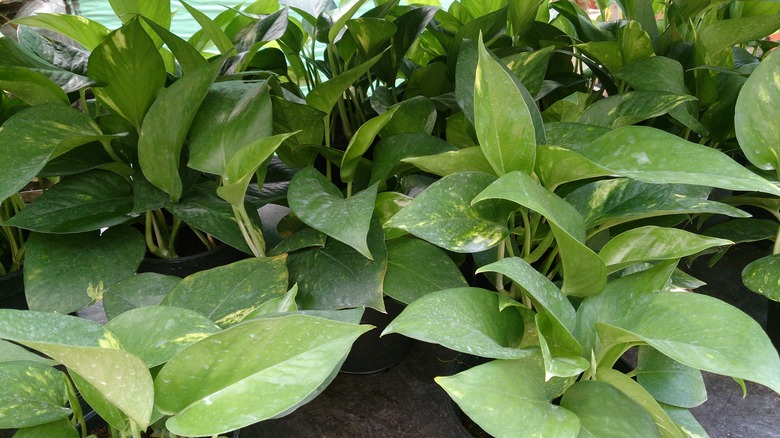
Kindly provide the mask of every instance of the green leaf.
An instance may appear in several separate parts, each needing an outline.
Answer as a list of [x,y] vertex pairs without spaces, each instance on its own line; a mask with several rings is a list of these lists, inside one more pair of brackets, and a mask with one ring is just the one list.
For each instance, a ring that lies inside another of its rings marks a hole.
[[[213,435],[240,428],[256,422],[280,416],[292,410],[315,395],[336,376],[334,371],[346,355],[351,345],[368,327],[338,322],[302,315],[293,315],[283,317],[259,319],[241,324],[209,337],[186,348],[163,367],[155,381],[156,404],[160,411],[173,415],[166,423],[167,429],[178,435]],[[231,357],[243,357],[240,361],[224,360]]]
[[400,165],[401,161],[406,158],[436,154],[457,149],[444,141],[434,136],[420,133],[407,133],[390,136],[382,139],[373,147],[373,164],[370,182],[372,184],[387,179],[392,175],[396,175],[402,172],[406,166]]
[[154,2],[148,2],[141,0],[109,0],[109,3],[118,18],[124,23],[138,15],[146,16],[167,29],[170,27],[172,16],[170,9],[170,0],[165,0]]
[[80,436],[69,420],[66,418],[37,426],[24,428],[20,429],[14,434],[14,438],[46,438],[50,437],[69,438],[79,438]]
[[173,288],[160,304],[194,310],[216,322],[221,327],[232,325],[237,323],[263,303],[284,294],[287,290],[288,278],[285,263],[286,256],[275,257],[251,258],[193,274],[185,278]]
[[780,71],[780,56],[770,53],[762,61],[746,81],[737,99],[735,110],[735,125],[737,138],[744,154],[753,165],[765,170],[780,169],[780,129],[775,122],[780,116],[780,77],[777,72]]
[[188,133],[188,147],[190,152],[189,167],[216,175],[222,175],[231,159],[239,150],[261,138],[272,136],[272,108],[266,81],[256,82],[227,81],[213,84],[205,98],[192,123],[192,127]]
[[228,36],[226,34],[214,21],[202,12],[183,1],[180,1],[181,3],[190,14],[198,23],[202,28],[204,32],[215,44],[222,55],[227,55],[235,52],[235,47]]
[[[617,39],[620,45],[624,65],[628,65],[646,58],[654,57],[653,43],[648,33],[642,29],[642,25],[636,21],[631,20],[617,29]],[[655,28],[655,23],[652,24]]]
[[5,224],[38,232],[53,233],[77,233],[91,231],[124,223],[132,219],[133,201],[132,189],[124,178],[114,173],[101,170],[95,170],[70,177],[66,177],[9,220]]
[[306,95],[306,100],[307,104],[324,113],[328,116],[346,89],[356,82],[379,60],[382,55],[380,54],[359,65],[358,66],[346,71],[315,87]]
[[602,180],[587,184],[573,191],[566,196],[566,201],[583,214],[587,228],[598,226],[603,229],[630,221],[665,215],[707,213],[720,214],[733,217],[746,217],[747,213],[723,203],[707,200],[710,190],[702,187],[677,184],[652,184],[629,179],[617,178],[618,179]]
[[612,238],[601,250],[599,254],[604,261],[610,273],[636,263],[661,260],[673,260],[692,255],[713,247],[732,245],[731,241],[712,237],[702,236],[679,229],[651,226],[645,226],[626,231]]
[[506,225],[509,216],[516,207],[511,203],[499,201],[479,203],[472,206],[472,200],[483,190],[495,181],[495,177],[487,174],[474,172],[466,172],[447,176],[436,182],[419,194],[411,204],[400,211],[385,224],[385,228],[399,228],[427,241],[450,251],[466,253],[483,251],[496,245],[509,234]]
[[705,430],[693,415],[688,409],[679,408],[661,404],[662,408],[666,411],[667,415],[671,418],[686,435],[691,438],[709,438],[709,436]]
[[88,78],[53,65],[34,54],[23,48],[11,38],[0,38],[0,65],[8,67],[21,67],[33,69],[43,74],[62,88],[64,92],[69,93],[80,90],[95,83]]
[[147,368],[152,368],[165,363],[187,346],[214,333],[221,331],[219,327],[205,316],[194,311],[170,306],[150,306],[130,310],[118,316],[107,323],[105,327],[113,333],[122,344],[123,349],[143,360]]
[[600,137],[581,151],[582,155],[596,163],[620,175],[651,183],[692,184],[735,190],[757,191],[776,195],[780,195],[780,189],[768,181],[751,172],[722,153],[709,147],[691,143],[676,136],[654,128],[638,126],[627,126],[615,129]]
[[5,122],[0,130],[0,155],[4,157],[0,162],[0,199],[5,199],[20,190],[38,174],[49,160],[68,150],[60,144],[70,139],[92,136],[100,133],[89,117],[79,111],[60,104],[49,104],[35,106],[17,113]]
[[139,265],[145,253],[144,237],[134,229],[127,227],[113,227],[103,233],[90,233],[59,235],[47,234],[32,234],[27,242],[24,273],[25,277],[25,292],[30,309],[53,312],[68,313],[81,309],[92,303],[100,301],[105,290],[117,282],[133,274]]
[[142,16],[144,23],[150,27],[171,51],[179,63],[183,74],[187,74],[208,63],[197,49],[184,40],[158,24],[146,17]]
[[14,23],[32,27],[50,30],[66,36],[76,41],[89,51],[93,51],[98,45],[104,41],[109,34],[110,30],[100,23],[79,15],[63,14],[53,14],[38,12],[33,15],[17,18],[13,20]]
[[388,266],[383,285],[384,293],[394,299],[403,303],[408,304],[429,293],[441,290],[469,286],[456,265],[448,255],[438,248],[422,240],[414,238],[399,238],[387,242],[388,260]]
[[585,226],[583,218],[570,204],[546,189],[533,178],[520,172],[513,172],[503,176],[474,198],[472,202],[478,205],[481,201],[489,199],[501,199],[513,202],[540,214],[549,220],[559,246],[563,263],[564,275],[563,291],[568,295],[590,296],[599,293],[606,283],[606,272],[603,263],[595,253],[585,246]]
[[433,101],[423,96],[416,96],[409,99],[405,99],[395,106],[388,109],[398,108],[397,112],[381,131],[381,138],[391,138],[392,136],[415,133],[430,135],[435,127],[437,116],[437,112],[436,107]]
[[661,91],[631,91],[602,99],[589,106],[576,122],[580,123],[613,128],[636,124],[645,120],[657,117],[670,112],[685,103],[696,99],[692,96],[668,93]]
[[346,26],[360,49],[363,55],[370,58],[378,54],[385,46],[395,33],[397,28],[392,22],[380,18],[365,17],[346,21]]
[[328,240],[324,247],[317,247],[289,254],[288,265],[291,283],[297,283],[299,287],[298,301],[302,309],[314,309],[327,310],[358,307],[370,307],[384,312],[383,291],[383,281],[387,268],[387,251],[383,234],[377,220],[373,220],[367,236],[367,244],[374,259],[367,259],[351,247],[332,239]]
[[536,145],[536,129],[531,110],[523,97],[524,90],[504,68],[501,64],[494,60],[480,40],[479,47],[479,57],[476,73],[474,93],[474,124],[481,148],[487,159],[499,176],[514,171],[521,171],[527,174],[532,173],[535,161]]
[[742,279],[745,286],[752,291],[765,296],[770,299],[776,301],[780,301],[780,254],[776,254],[763,257],[748,264],[742,271]]
[[0,380],[4,385],[4,389],[0,395],[0,428],[5,429],[30,427],[44,424],[66,418],[72,413],[66,406],[68,399],[65,374],[50,366],[33,362],[17,361],[0,364]]
[[548,140],[548,144],[560,146],[579,152],[599,138],[609,132],[611,129],[592,125],[587,125],[571,122],[554,122],[545,124],[545,130]]
[[555,47],[552,45],[533,52],[521,52],[502,59],[510,70],[514,73],[532,97],[537,96],[542,88],[549,61]]
[[576,377],[589,368],[590,364],[582,355],[581,347],[574,338],[559,325],[553,323],[551,319],[543,312],[539,312],[534,317],[537,333],[537,337],[542,353],[545,364],[545,380],[555,377]]
[[54,365],[55,363],[49,359],[44,358],[37,354],[30,351],[25,348],[13,343],[0,339],[0,364],[8,362],[22,361],[35,362],[46,365]]
[[271,157],[279,146],[292,134],[282,134],[256,139],[251,143],[236,151],[227,163],[222,174],[222,186],[217,189],[217,194],[233,206],[241,205],[244,201],[249,184],[258,171]]
[[103,300],[104,309],[109,320],[114,318],[130,310],[142,307],[158,305],[172,288],[180,282],[182,278],[161,274],[148,272],[133,275],[113,285],[104,293]]
[[495,293],[482,289],[466,287],[442,290],[425,295],[412,302],[388,325],[383,334],[397,333],[426,342],[436,343],[453,350],[488,358],[515,359],[531,355],[532,351],[519,349],[523,334],[523,320],[519,312],[514,306],[502,307],[508,300]]
[[466,172],[479,172],[494,175],[495,171],[484,155],[483,150],[479,147],[469,147],[452,151],[446,151],[433,155],[429,155],[406,158],[402,159],[401,161],[412,165],[425,172],[441,176],[445,176],[457,173]]
[[0,309],[0,338],[21,344],[50,345],[89,347],[119,348],[119,342],[114,335],[97,322],[69,315],[29,310]]
[[596,164],[574,151],[566,148],[546,145],[542,145],[537,148],[536,172],[542,184],[547,188],[552,191],[562,184],[569,182],[599,177],[607,176],[611,173],[606,169]]
[[677,438],[687,438],[687,436],[679,427],[668,415],[659,403],[654,399],[652,395],[633,379],[619,371],[609,368],[600,368],[597,372],[597,380],[608,383],[616,388],[635,402],[644,409],[647,414],[653,419],[662,437]]
[[288,203],[295,215],[308,225],[353,248],[369,259],[373,257],[368,247],[367,240],[377,189],[377,184],[345,200],[337,187],[315,169],[310,167],[297,172],[291,180],[288,193]]
[[549,381],[544,381],[544,367],[542,357],[538,350],[530,350],[531,355],[515,360],[498,360],[487,363],[449,377],[436,377],[436,381],[469,417],[488,433],[498,437],[522,437],[545,436],[566,438],[577,436],[580,430],[580,423],[577,417],[570,411],[554,405],[550,402],[562,393],[567,385],[567,380],[562,378],[553,378]]
[[343,30],[348,20],[350,20],[366,1],[367,0],[354,0],[336,11],[337,17],[328,31],[328,42],[332,44],[336,43],[340,38]]
[[36,71],[20,67],[0,67],[0,88],[12,94],[32,106],[50,103],[53,104],[69,104],[69,100],[67,96],[58,85],[54,83],[46,76]]
[[169,87],[162,91],[149,109],[140,130],[138,148],[138,157],[144,176],[153,184],[170,195],[171,199],[176,202],[180,199],[183,189],[179,171],[180,155],[185,138],[199,107],[205,98],[210,87],[218,74],[221,62],[215,61],[184,76]]
[[649,347],[639,347],[637,370],[637,382],[657,401],[678,407],[691,408],[701,405],[707,400],[707,393],[702,375],[700,371],[686,366],[669,358]]
[[144,117],[165,83],[167,77],[164,64],[155,44],[137,19],[133,19],[119,29],[111,33],[91,54],[88,67],[90,77],[108,85],[101,87],[91,87],[94,93],[101,103],[107,106],[113,111],[131,122],[140,131]]
[[652,419],[644,409],[615,387],[607,383],[593,380],[577,382],[564,393],[560,406],[576,414],[580,421],[581,427],[579,437],[623,437],[637,434],[644,437],[657,437],[661,436]]
[[[611,309],[600,313],[596,325],[622,332],[624,337],[646,343],[668,357],[692,368],[752,381],[766,386],[776,392],[780,389],[780,359],[766,334],[757,322],[739,310],[719,300],[703,295],[691,293],[663,292],[634,296],[621,290],[595,297],[611,303]],[[610,349],[615,341],[602,337],[603,350]]]
[[701,54],[709,65],[720,65],[714,62],[724,51],[730,55],[731,50],[735,45],[764,38],[780,28],[780,13],[766,16],[729,19],[727,20],[714,20],[701,28],[697,36],[705,53]]
[[348,183],[353,181],[358,164],[363,155],[370,147],[373,143],[377,135],[393,117],[400,107],[392,107],[382,114],[367,121],[360,126],[354,134],[349,143],[342,159],[340,170],[341,181]]

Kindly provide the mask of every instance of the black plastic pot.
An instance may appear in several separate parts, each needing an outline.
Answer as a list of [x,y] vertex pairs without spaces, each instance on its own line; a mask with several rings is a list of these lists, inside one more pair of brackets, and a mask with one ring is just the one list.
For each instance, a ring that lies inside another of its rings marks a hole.
[[404,306],[391,298],[385,297],[384,302],[387,313],[382,313],[373,309],[367,308],[360,323],[374,325],[376,328],[360,336],[356,341],[341,368],[341,372],[352,374],[371,374],[387,370],[400,362],[412,346],[413,339],[397,334],[392,334],[381,337],[379,336],[392,320],[403,310]]
[[137,272],[141,273],[146,272],[152,272],[162,274],[175,276],[183,278],[197,272],[228,264],[248,257],[250,256],[228,245],[222,244],[210,250],[192,255],[173,259],[164,259],[147,257],[141,263]]
[[27,310],[28,308],[24,291],[23,272],[20,270],[0,277],[0,308]]
[[766,331],[774,345],[776,349],[780,350],[780,302],[768,300]]

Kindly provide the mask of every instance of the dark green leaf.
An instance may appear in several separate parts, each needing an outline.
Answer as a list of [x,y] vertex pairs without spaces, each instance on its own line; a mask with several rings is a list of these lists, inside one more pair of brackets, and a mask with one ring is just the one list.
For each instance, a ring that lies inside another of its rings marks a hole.
[[[389,120],[382,130],[381,135],[382,138],[389,138],[393,136],[411,133],[416,133],[431,134],[435,126],[437,115],[436,106],[431,100],[423,96],[416,96],[412,98],[404,100],[397,105],[398,110],[391,120]],[[391,107],[387,110],[392,110],[396,107]]]
[[313,88],[306,96],[306,101],[309,105],[326,114],[330,114],[334,106],[341,97],[345,90],[358,80],[380,59],[381,55],[377,55],[360,65],[344,72],[321,84]]
[[20,67],[0,67],[0,88],[12,94],[21,99],[31,106],[49,103],[56,104],[70,104],[68,98],[59,86],[54,83],[44,75],[35,71]]
[[26,67],[43,74],[62,88],[64,92],[68,93],[82,89],[94,83],[93,81],[82,75],[68,71],[53,65],[19,46],[12,38],[0,38],[0,65],[8,67]]
[[401,172],[404,166],[400,166],[402,159],[412,157],[436,154],[447,151],[457,150],[448,143],[433,136],[419,133],[409,133],[391,136],[383,139],[374,146],[374,164],[372,168],[370,183],[372,184],[386,179]]
[[67,438],[79,438],[80,436],[78,432],[67,418],[66,418],[37,426],[19,429],[13,436],[16,438],[46,438],[50,437]]
[[388,260],[388,266],[383,286],[385,294],[398,301],[408,304],[429,293],[440,290],[469,286],[450,257],[440,249],[424,241],[414,238],[399,238],[387,242]]
[[318,309],[329,310],[364,306],[384,311],[383,292],[383,281],[387,268],[387,250],[385,246],[384,236],[379,226],[378,221],[374,220],[367,237],[368,248],[373,256],[372,260],[366,258],[351,247],[334,240],[329,240],[324,247],[315,247],[302,251],[295,252],[289,255],[288,262],[291,283],[297,283],[299,287],[298,301],[302,309]]
[[139,160],[143,173],[150,182],[170,195],[171,199],[176,202],[180,199],[183,189],[179,171],[180,155],[185,138],[200,105],[204,100],[211,85],[218,74],[221,62],[216,61],[184,76],[169,87],[163,90],[148,111],[140,131],[138,150]]
[[202,12],[183,1],[181,1],[182,4],[203,29],[205,35],[213,41],[222,55],[227,55],[235,52],[235,48],[229,37],[225,33],[214,21]]
[[385,45],[395,33],[397,28],[393,23],[384,19],[374,18],[360,18],[347,21],[346,25],[355,41],[360,49],[363,55],[369,58],[376,55],[385,48]]
[[133,196],[131,187],[124,178],[114,173],[100,170],[95,170],[63,179],[6,223],[10,225],[38,232],[53,233],[77,233],[96,230],[120,224],[132,220]]
[[53,312],[70,313],[101,300],[104,291],[117,282],[131,275],[136,270],[144,255],[145,247],[143,236],[134,229],[126,227],[113,227],[103,233],[87,233],[62,235],[32,234],[28,240],[25,258],[25,291],[30,309]]
[[72,413],[66,406],[68,399],[66,381],[67,377],[61,372],[50,366],[28,361],[17,361],[0,364],[0,380],[4,385],[4,389],[0,395],[0,428],[4,429],[30,427],[44,424],[66,418]]
[[206,64],[206,59],[189,43],[153,21],[147,18],[142,16],[144,23],[148,25],[168,47],[179,62],[183,74],[189,73]]
[[640,347],[638,356],[637,375],[637,382],[643,386],[654,398],[660,402],[679,407],[692,408],[700,405],[707,400],[707,393],[702,376],[700,371],[681,364],[661,354],[657,350],[647,347]]
[[315,169],[310,167],[299,171],[293,178],[290,184],[288,195],[288,202],[293,212],[306,224],[354,248],[365,257],[371,259],[372,255],[367,244],[367,235],[369,231],[377,189],[377,184],[345,200],[338,188],[329,181]]
[[694,96],[673,94],[660,91],[633,91],[601,99],[589,107],[576,122],[580,123],[613,128],[635,124],[644,120],[660,116],[689,101],[695,100]]

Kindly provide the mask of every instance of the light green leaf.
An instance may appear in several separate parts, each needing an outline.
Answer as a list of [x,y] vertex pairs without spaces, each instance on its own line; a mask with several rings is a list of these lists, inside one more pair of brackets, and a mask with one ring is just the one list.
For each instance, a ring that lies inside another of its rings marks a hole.
[[577,437],[580,430],[580,423],[576,415],[568,410],[554,405],[550,402],[561,394],[568,383],[567,379],[555,378],[545,382],[542,355],[536,350],[529,350],[530,355],[516,360],[498,360],[483,364],[450,377],[436,377],[436,381],[469,417],[487,432],[496,437],[532,437],[536,436],[568,438]]
[[14,19],[13,22],[17,24],[54,31],[73,39],[92,52],[108,35],[110,31],[102,24],[82,16],[67,14],[53,14],[37,12],[33,15]]
[[700,371],[681,364],[661,354],[657,350],[647,347],[639,347],[637,370],[637,382],[657,401],[678,407],[691,408],[701,405],[707,400],[707,393],[702,375]]
[[546,145],[542,145],[537,148],[536,172],[542,184],[547,188],[552,191],[562,184],[569,182],[592,178],[601,177],[611,175],[608,170],[596,164],[574,151],[566,148]]
[[441,290],[468,286],[467,282],[451,258],[444,252],[438,248],[422,240],[414,238],[399,238],[387,242],[388,258],[388,266],[383,285],[384,293],[394,299],[403,303],[408,304],[429,293]]
[[182,278],[150,272],[146,272],[133,275],[113,285],[103,295],[103,306],[109,320],[114,318],[129,310],[141,307],[158,305],[172,288],[180,282]]
[[377,134],[391,120],[393,116],[400,107],[392,107],[382,114],[369,120],[360,126],[354,134],[349,143],[342,159],[340,170],[340,175],[343,182],[348,183],[353,181],[358,164],[363,155],[370,147],[373,143]]
[[515,359],[532,355],[532,351],[518,349],[523,335],[523,320],[518,310],[512,305],[501,310],[502,305],[507,299],[487,290],[475,288],[456,288],[434,292],[421,297],[411,303],[388,326],[382,334],[399,333],[425,342],[436,343],[456,351],[491,358]]
[[288,266],[291,282],[299,285],[298,301],[302,309],[314,309],[327,310],[358,307],[370,307],[384,312],[383,291],[383,281],[387,268],[387,252],[384,236],[377,220],[373,220],[367,236],[367,245],[374,259],[367,259],[353,248],[330,238],[324,247],[315,247],[302,251],[291,253],[288,259]]
[[22,361],[35,362],[46,365],[54,365],[54,362],[28,350],[25,348],[13,343],[0,339],[0,364],[8,362]]
[[709,436],[705,430],[689,410],[661,404],[662,408],[666,411],[667,415],[684,431],[688,438],[709,438]]
[[612,385],[600,381],[591,380],[577,382],[565,392],[559,406],[574,413],[579,418],[581,427],[579,438],[612,437],[616,438],[634,435],[645,437],[657,437],[661,436],[653,420],[643,408],[634,401]]
[[496,245],[509,234],[506,225],[509,216],[516,207],[511,203],[499,201],[471,204],[475,196],[495,181],[495,177],[487,174],[474,172],[466,172],[447,176],[436,182],[416,197],[414,201],[395,215],[385,224],[385,228],[399,228],[436,245],[451,251],[467,253],[483,251]]
[[692,255],[713,247],[732,245],[732,241],[698,235],[681,229],[650,226],[646,226],[626,231],[611,239],[602,249],[599,253],[610,273],[636,263],[661,260],[673,260]]
[[148,368],[153,368],[166,362],[187,346],[214,333],[220,332],[220,328],[205,316],[192,310],[169,306],[149,306],[130,310],[118,316],[107,323],[105,327],[113,333],[122,344],[123,349],[133,354],[142,360]]
[[15,438],[47,438],[51,437],[66,438],[80,438],[79,434],[69,420],[67,418],[36,426],[19,429],[13,436]]
[[[98,323],[93,321],[69,315],[29,310],[0,309],[0,338],[19,343],[33,343],[43,345],[53,344],[66,346],[119,348],[119,343],[115,336]],[[31,330],[34,326],[35,330]]]
[[113,32],[98,45],[90,56],[88,68],[90,77],[108,85],[101,87],[91,87],[100,102],[132,123],[135,128],[140,131],[144,117],[160,91],[165,84],[167,77],[164,64],[155,44],[137,19],[132,19],[120,29]]
[[231,159],[240,149],[262,138],[271,136],[273,120],[271,102],[266,81],[256,82],[227,81],[213,84],[197,113],[188,134],[188,146],[190,153],[189,167],[216,175],[222,175]]
[[69,105],[69,100],[67,96],[58,85],[53,82],[46,76],[36,71],[21,67],[0,67],[0,88],[12,94],[32,106],[50,103]]
[[737,138],[743,152],[750,162],[761,169],[768,170],[772,169],[780,170],[780,126],[775,122],[780,116],[780,57],[775,53],[770,53],[762,61],[747,80],[741,90],[737,99],[735,110],[735,125]]
[[557,324],[542,311],[535,315],[537,333],[542,336],[537,336],[544,360],[545,366],[545,381],[553,377],[576,377],[589,368],[591,364],[582,355],[581,347],[570,333]]
[[689,184],[745,191],[757,191],[776,195],[780,195],[780,188],[748,170],[722,153],[709,147],[692,143],[658,129],[639,126],[626,126],[611,131],[600,137],[581,151],[582,155],[596,163],[620,175],[651,183]]
[[154,2],[150,2],[142,0],[109,0],[109,3],[118,18],[124,23],[139,15],[147,17],[167,29],[170,27],[172,16],[170,8],[170,0],[162,0]]
[[780,254],[775,254],[769,256],[763,257],[748,264],[742,271],[742,279],[745,286],[752,291],[761,294],[774,301],[780,301]]
[[466,172],[479,172],[494,175],[495,171],[484,155],[482,148],[474,146],[452,151],[446,151],[433,155],[428,155],[406,158],[402,159],[401,161],[412,165],[425,172],[441,176],[445,176],[457,173]]
[[287,290],[288,278],[285,264],[286,256],[251,258],[193,274],[185,278],[173,288],[160,304],[195,310],[223,327],[238,323],[246,316],[266,301],[284,294]]
[[66,418],[72,413],[66,406],[68,399],[65,374],[50,366],[34,362],[22,361],[0,363],[0,379],[3,383],[4,389],[0,394],[0,429],[21,428],[40,425]]
[[331,45],[338,41],[347,22],[349,20],[353,17],[366,1],[367,0],[352,0],[352,2],[335,11],[335,20],[328,31],[328,40]]
[[[370,328],[302,315],[287,316],[249,321],[209,337],[186,348],[164,366],[155,380],[156,405],[161,412],[173,415],[166,423],[168,430],[179,435],[215,435],[243,427],[256,422],[284,415],[314,396],[335,377],[334,371],[346,355],[355,339]],[[241,361],[225,360],[230,357],[243,357]]]
[[140,130],[138,148],[138,157],[144,176],[153,184],[170,195],[171,199],[176,202],[180,199],[183,189],[179,171],[180,156],[185,138],[199,107],[205,98],[210,87],[217,76],[222,62],[215,61],[184,76],[169,87],[162,91],[149,109]]
[[522,95],[522,85],[518,85],[508,72],[489,54],[480,39],[479,53],[474,90],[474,124],[481,148],[485,156],[499,176],[514,171],[521,171],[529,175],[534,169],[536,147],[536,129],[532,115]]
[[291,181],[288,194],[288,201],[291,209],[304,223],[354,248],[366,258],[371,259],[372,255],[368,247],[367,238],[376,197],[377,183],[345,200],[337,187],[315,169],[311,167],[297,172]]
[[133,274],[138,267],[145,253],[144,237],[134,229],[127,227],[113,227],[101,234],[96,232],[90,233],[59,235],[49,234],[32,234],[27,243],[24,274],[25,278],[25,292],[30,309],[53,312],[68,313],[81,309],[90,304],[101,300],[104,292],[115,283]]
[[222,55],[233,54],[236,49],[229,37],[226,34],[214,21],[202,12],[185,2],[180,0],[181,3],[198,23],[202,28],[204,32],[215,44]]

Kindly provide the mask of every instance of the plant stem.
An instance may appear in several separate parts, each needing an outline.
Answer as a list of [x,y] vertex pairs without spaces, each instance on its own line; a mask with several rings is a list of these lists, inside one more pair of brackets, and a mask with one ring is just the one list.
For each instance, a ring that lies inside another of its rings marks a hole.
[[147,247],[151,253],[160,256],[160,252],[159,247],[156,246],[153,235],[154,221],[153,215],[152,211],[147,211],[145,221],[145,238]]
[[79,90],[80,102],[84,114],[91,118],[87,104],[86,97],[86,88],[82,88]]
[[[497,271],[496,276],[496,287],[497,291],[503,295],[508,295],[504,287],[503,280],[503,274]],[[505,256],[506,242],[509,238],[502,240],[498,246],[498,250],[497,259],[499,261],[503,260]]]
[[531,235],[532,231],[530,222],[528,216],[527,212],[522,212],[521,216],[523,223],[524,232],[523,257],[525,259],[529,257],[531,253],[531,247],[532,239]]
[[773,253],[771,254],[775,255],[780,254],[780,227],[778,227],[778,231],[776,235],[774,244],[773,249]]
[[242,202],[240,205],[233,205],[233,210],[243,236],[255,257],[264,257],[266,248],[264,238],[262,234],[262,230],[255,226],[255,225],[251,220]]

